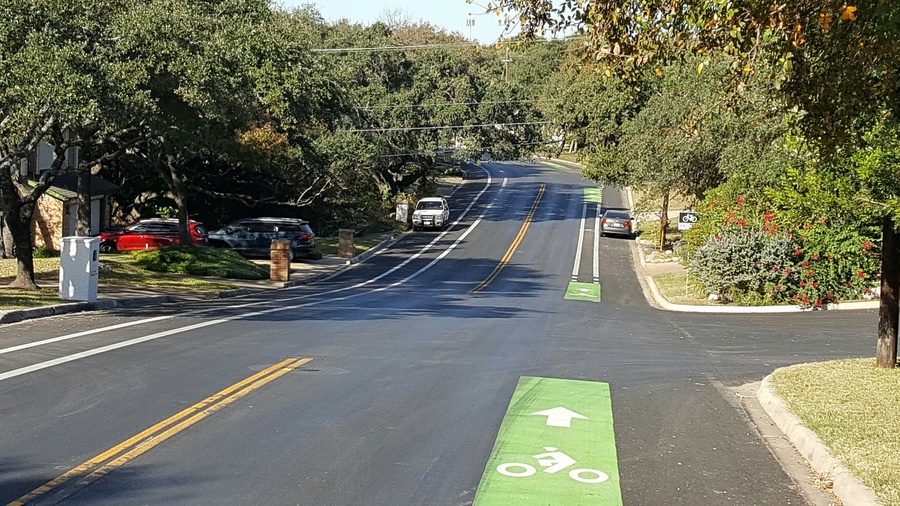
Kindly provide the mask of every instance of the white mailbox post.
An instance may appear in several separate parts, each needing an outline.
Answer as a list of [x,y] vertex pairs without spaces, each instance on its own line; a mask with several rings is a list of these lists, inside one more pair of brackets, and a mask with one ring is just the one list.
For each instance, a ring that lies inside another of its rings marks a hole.
[[99,260],[99,238],[93,237],[70,236],[61,238],[60,268],[59,279],[59,298],[65,300],[93,302],[97,300]]

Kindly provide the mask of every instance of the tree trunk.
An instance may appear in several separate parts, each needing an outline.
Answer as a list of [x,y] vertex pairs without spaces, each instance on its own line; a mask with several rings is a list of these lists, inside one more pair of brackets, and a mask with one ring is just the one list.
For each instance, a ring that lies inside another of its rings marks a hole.
[[36,203],[13,205],[7,217],[7,225],[13,240],[17,262],[17,272],[15,280],[8,287],[35,290],[39,288],[35,282],[34,271],[32,238],[31,229],[32,219]]
[[666,237],[666,232],[668,224],[668,214],[670,195],[670,191],[666,190],[663,196],[663,200],[660,220],[659,241],[659,248],[661,251],[665,249]]
[[77,173],[77,205],[76,236],[89,236],[94,232],[100,232],[91,230],[91,182],[90,178],[91,174],[90,169],[86,167],[80,167]]
[[189,222],[190,218],[188,206],[188,191],[182,175],[173,157],[169,157],[168,164],[171,184],[171,188],[176,205],[178,209],[179,227],[179,242],[182,244],[193,244],[194,242],[190,230]]
[[898,328],[898,319],[900,319],[900,304],[897,299],[900,294],[900,241],[892,217],[886,216],[883,220],[883,247],[881,271],[880,304],[879,310],[878,337],[876,351],[876,365],[885,368],[895,368],[897,360]]

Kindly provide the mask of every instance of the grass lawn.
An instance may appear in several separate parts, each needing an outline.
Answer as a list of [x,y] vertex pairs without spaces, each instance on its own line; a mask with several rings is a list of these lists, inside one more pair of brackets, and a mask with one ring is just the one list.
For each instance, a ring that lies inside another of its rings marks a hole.
[[130,254],[120,254],[101,255],[100,262],[107,267],[99,271],[99,283],[103,284],[133,287],[166,288],[189,291],[220,291],[234,288],[232,284],[207,280],[188,275],[156,272],[141,267],[135,257]]
[[[644,192],[634,189],[632,193],[636,212],[660,212],[662,206],[663,196],[659,194]],[[668,207],[669,211],[677,211],[691,208],[692,199],[677,195],[671,195]]]
[[803,364],[777,369],[772,376],[776,392],[784,400],[791,411],[800,418],[805,426],[817,434],[835,455],[860,479],[876,493],[883,505],[900,506],[900,432],[896,428],[900,405],[900,368],[890,370],[875,368],[874,359],[852,359],[818,363]]
[[[141,267],[135,257],[126,253],[117,254],[101,254],[100,261],[103,266],[99,273],[99,283],[103,285],[115,285],[142,288],[157,288],[201,292],[228,290],[235,287],[225,280],[219,281],[199,278],[195,276],[151,271]],[[48,289],[35,291],[6,288],[5,286],[15,278],[16,270],[16,259],[0,259],[0,311],[59,304],[64,302],[60,300],[56,289]],[[34,258],[35,276],[39,283],[45,286],[57,282],[59,270],[59,258]],[[206,258],[207,263],[212,264],[216,263]],[[255,268],[252,263],[239,259]],[[235,259],[229,258],[229,263],[233,263]],[[267,269],[263,278],[268,276]]]
[[[656,245],[658,244],[660,222],[657,220],[641,220],[637,222],[638,227],[636,231],[640,240]],[[666,230],[666,244],[667,248],[671,248],[674,243],[682,239],[682,231],[677,230],[677,220],[670,220],[667,225]]]
[[[232,289],[235,285],[228,283],[229,279],[268,279],[268,269],[254,264],[236,253],[226,249],[183,247],[175,247],[131,253],[101,254],[100,259],[102,267],[99,273],[99,284],[104,285],[114,285],[138,288],[153,288],[179,291],[210,292]],[[0,311],[59,304],[58,290],[50,289],[34,291],[5,288],[15,277],[17,265],[15,259],[0,259]],[[41,286],[56,285],[60,263],[58,258],[34,258],[35,276]],[[336,255],[338,237],[319,237],[317,241],[321,253]],[[356,254],[364,252],[382,241],[382,236],[355,238]]]
[[[338,236],[327,236],[329,237],[316,236],[316,249],[324,256],[338,256]],[[375,236],[370,237],[354,237],[355,255],[363,253],[383,241],[386,237]]]
[[[34,263],[35,275],[38,277],[44,277],[51,275],[54,277],[58,276],[59,266],[59,258],[34,258]],[[17,270],[17,263],[16,259],[0,259],[0,279],[15,278]]]
[[567,161],[573,163],[580,164],[584,162],[580,158],[579,153],[572,153],[564,152],[559,154],[556,158]]
[[689,281],[684,273],[668,273],[652,276],[661,294],[669,302],[675,304],[698,305],[715,305],[719,303],[708,300],[707,295],[703,289],[698,285]]
[[60,300],[57,290],[25,290],[0,287],[0,311],[33,308],[43,306],[55,305],[69,302]]

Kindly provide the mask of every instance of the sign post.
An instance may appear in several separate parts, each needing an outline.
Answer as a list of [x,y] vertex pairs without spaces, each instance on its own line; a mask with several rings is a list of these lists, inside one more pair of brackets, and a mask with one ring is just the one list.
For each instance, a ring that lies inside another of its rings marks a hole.
[[682,231],[691,229],[694,224],[698,222],[700,218],[699,213],[692,211],[679,211],[677,230]]

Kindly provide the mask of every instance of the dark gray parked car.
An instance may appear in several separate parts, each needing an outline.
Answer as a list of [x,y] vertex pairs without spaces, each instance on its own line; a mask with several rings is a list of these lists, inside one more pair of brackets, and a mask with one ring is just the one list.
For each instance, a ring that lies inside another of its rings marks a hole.
[[269,257],[272,239],[287,239],[292,241],[291,260],[295,258],[317,258],[315,235],[307,221],[298,219],[264,217],[262,218],[249,218],[236,221],[218,230],[209,232],[209,245],[215,247],[225,247],[230,248],[246,257]]

